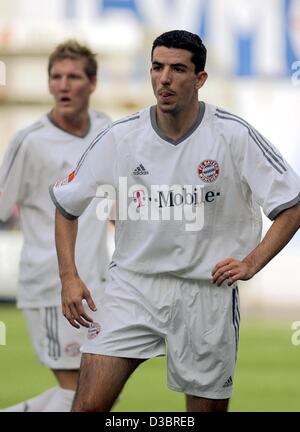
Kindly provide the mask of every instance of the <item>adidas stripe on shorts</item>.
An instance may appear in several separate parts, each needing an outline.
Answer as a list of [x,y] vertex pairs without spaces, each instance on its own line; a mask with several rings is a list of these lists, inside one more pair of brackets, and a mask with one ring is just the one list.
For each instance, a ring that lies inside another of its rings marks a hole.
[[39,359],[43,364],[52,369],[79,369],[81,356],[80,348],[84,341],[87,333],[86,328],[82,327],[79,330],[72,327],[63,315],[61,307],[53,306],[54,307],[30,308],[24,309],[24,313],[28,323],[29,331],[34,348]]

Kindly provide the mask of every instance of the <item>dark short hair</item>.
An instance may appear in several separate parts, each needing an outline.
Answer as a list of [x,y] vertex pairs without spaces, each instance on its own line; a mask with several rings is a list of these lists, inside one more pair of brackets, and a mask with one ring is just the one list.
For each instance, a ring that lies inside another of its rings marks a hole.
[[206,59],[207,50],[203,43],[201,38],[197,35],[184,30],[173,30],[164,33],[159,36],[154,40],[151,53],[151,59],[153,59],[153,52],[156,47],[163,46],[169,48],[178,48],[187,50],[191,52],[192,56],[191,60],[195,65],[195,72],[197,73],[205,69]]
[[84,60],[84,69],[86,74],[90,80],[97,76],[97,66],[96,55],[86,46],[81,44],[74,39],[70,39],[58,45],[52,53],[50,54],[48,64],[48,76],[50,76],[51,69],[54,63],[57,61],[65,59],[80,60]]

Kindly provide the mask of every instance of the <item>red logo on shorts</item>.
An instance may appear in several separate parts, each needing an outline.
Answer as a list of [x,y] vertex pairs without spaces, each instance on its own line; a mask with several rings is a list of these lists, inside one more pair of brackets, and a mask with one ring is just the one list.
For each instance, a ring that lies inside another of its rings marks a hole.
[[218,178],[220,170],[219,165],[216,161],[212,160],[204,160],[198,167],[198,174],[201,179],[202,180],[207,183],[210,183],[214,181]]
[[68,344],[67,344],[65,348],[65,351],[68,356],[72,357],[76,357],[76,356],[80,355],[80,345],[76,342],[72,342]]
[[95,322],[94,322],[90,324],[88,330],[88,339],[93,339],[98,336],[99,333],[101,328],[99,324]]

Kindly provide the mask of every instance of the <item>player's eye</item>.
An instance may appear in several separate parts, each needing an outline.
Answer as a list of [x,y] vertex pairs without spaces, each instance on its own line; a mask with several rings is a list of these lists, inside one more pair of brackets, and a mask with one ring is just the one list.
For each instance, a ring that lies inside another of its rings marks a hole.
[[79,75],[72,74],[68,77],[71,79],[76,80],[82,79],[83,78]]
[[179,66],[175,66],[174,69],[176,72],[181,72],[179,73],[185,72],[185,69]]

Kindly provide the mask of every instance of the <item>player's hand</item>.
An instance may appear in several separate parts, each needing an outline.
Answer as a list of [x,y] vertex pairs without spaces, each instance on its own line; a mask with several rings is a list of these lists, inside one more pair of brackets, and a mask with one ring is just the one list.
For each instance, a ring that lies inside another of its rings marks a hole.
[[72,326],[76,328],[80,328],[80,324],[85,327],[89,327],[89,324],[94,320],[89,316],[87,315],[83,307],[82,299],[85,299],[89,307],[92,311],[96,311],[97,309],[93,300],[91,296],[90,292],[82,281],[78,276],[75,276],[62,279],[62,306],[63,314]]
[[226,279],[228,282],[228,287],[238,280],[247,280],[254,276],[255,271],[248,262],[244,261],[240,261],[232,258],[228,258],[220,262],[216,265],[212,271],[212,282],[218,286],[220,286]]

